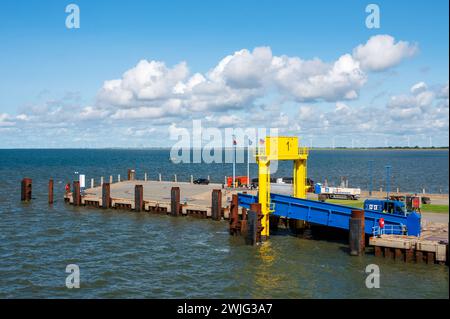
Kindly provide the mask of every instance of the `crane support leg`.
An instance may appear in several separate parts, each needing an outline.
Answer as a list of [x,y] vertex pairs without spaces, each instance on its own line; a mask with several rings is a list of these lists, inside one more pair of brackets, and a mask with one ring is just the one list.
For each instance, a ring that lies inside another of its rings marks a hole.
[[294,197],[305,199],[306,199],[307,183],[306,184],[307,175],[307,171],[306,160],[300,159],[294,161],[294,168],[293,172],[294,184]]
[[258,162],[259,170],[259,177],[258,182],[259,190],[258,194],[260,195],[258,200],[261,205],[261,210],[262,216],[261,225],[263,228],[261,234],[262,239],[268,238],[269,234],[269,223],[270,201],[270,161],[260,159]]
[[[306,199],[307,185],[306,181],[307,179],[307,165],[306,160],[302,159],[296,159],[293,164],[293,169],[294,197]],[[306,222],[302,220],[294,220],[290,227],[294,227],[294,231],[298,232],[306,227]]]

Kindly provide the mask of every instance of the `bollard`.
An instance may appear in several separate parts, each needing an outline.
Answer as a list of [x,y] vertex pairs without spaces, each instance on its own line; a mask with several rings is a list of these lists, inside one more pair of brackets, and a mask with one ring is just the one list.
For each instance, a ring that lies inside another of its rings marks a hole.
[[103,185],[104,184],[104,180],[103,175],[100,179],[100,185]]
[[238,195],[233,193],[232,197],[230,209],[230,222],[229,229],[230,235],[236,235],[238,230],[239,217],[238,210],[239,209],[238,204]]
[[49,180],[48,189],[48,202],[49,204],[53,204],[54,202],[54,192],[53,194],[54,188],[54,183],[53,179],[51,179]]
[[397,186],[397,193],[399,193],[399,188]]
[[176,184],[177,180],[177,176],[178,175],[174,174],[174,181]]
[[91,178],[91,188],[94,188],[95,184],[94,182],[94,178]]
[[160,172],[159,174],[159,179],[160,183],[162,181],[162,177]]
[[364,254],[365,246],[365,235],[364,226],[365,228],[364,219],[364,210],[352,210],[351,217],[349,221],[349,239],[350,255],[355,256],[359,256]]
[[32,179],[28,178],[24,178],[21,182],[21,200],[24,201],[30,201],[32,198]]
[[113,182],[113,176],[111,175],[109,179],[109,183],[112,184]]
[[135,210],[136,212],[140,212],[144,210],[143,191],[143,186],[141,185],[135,185]]
[[73,205],[76,206],[81,206],[81,197],[80,186],[80,182],[78,181],[74,181],[73,184],[73,195],[72,193],[73,201]]
[[120,182],[121,180],[121,176],[119,173],[117,177],[117,182]]
[[128,181],[134,181],[135,179],[135,170],[129,169],[128,170]]
[[221,220],[222,201],[222,197],[221,190],[219,189],[214,189],[212,192],[212,199],[211,214],[211,218],[218,221]]
[[102,188],[102,208],[111,208],[111,204],[110,189],[110,184],[108,183],[103,183]]
[[147,174],[145,171],[144,176],[144,181],[147,181]]
[[179,216],[181,211],[180,202],[180,188],[178,187],[172,187],[171,190],[171,215],[174,216]]
[[426,194],[425,189],[424,187],[422,190],[423,195],[424,194]]
[[210,181],[210,175],[208,175],[207,178],[208,181]]
[[190,183],[193,184],[193,175],[190,175]]

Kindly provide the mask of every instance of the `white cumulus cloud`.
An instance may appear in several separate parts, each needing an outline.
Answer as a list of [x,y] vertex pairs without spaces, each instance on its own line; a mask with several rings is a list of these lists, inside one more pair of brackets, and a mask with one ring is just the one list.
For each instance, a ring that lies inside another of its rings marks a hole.
[[395,42],[395,39],[389,35],[377,35],[372,37],[363,45],[358,45],[353,51],[353,57],[361,62],[361,66],[364,70],[377,71],[381,71],[397,65],[404,59],[412,56],[416,54],[418,50],[417,44],[411,44],[405,41],[401,41]]

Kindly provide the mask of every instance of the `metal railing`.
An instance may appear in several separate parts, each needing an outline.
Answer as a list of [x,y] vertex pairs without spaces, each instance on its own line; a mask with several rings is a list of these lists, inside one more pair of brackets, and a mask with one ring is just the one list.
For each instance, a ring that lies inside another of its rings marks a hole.
[[380,226],[376,226],[372,227],[372,232],[373,236],[390,235],[403,235],[407,233],[407,230],[405,225],[385,225],[382,229]]
[[[255,156],[265,156],[267,155],[266,151],[266,147],[265,145],[263,146],[259,146],[254,149],[254,152]],[[309,150],[308,147],[298,147],[298,155],[307,155],[309,154]],[[270,151],[274,151],[276,155],[278,151],[277,147]]]

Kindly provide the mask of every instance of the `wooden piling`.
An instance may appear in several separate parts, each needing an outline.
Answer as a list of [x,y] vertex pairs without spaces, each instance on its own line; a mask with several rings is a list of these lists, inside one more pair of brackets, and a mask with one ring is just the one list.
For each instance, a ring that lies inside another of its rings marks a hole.
[[230,209],[230,215],[229,219],[230,219],[229,223],[230,223],[229,229],[230,235],[236,235],[238,232],[239,217],[238,210],[239,210],[238,203],[238,195],[233,193],[232,197]]
[[81,199],[80,182],[78,181],[74,181],[73,184],[73,205],[76,206],[81,206]]
[[136,212],[140,212],[144,210],[143,191],[143,185],[135,185],[135,210]]
[[221,190],[219,189],[214,189],[212,192],[212,198],[211,215],[212,219],[217,221],[221,220],[222,214],[221,215],[222,207],[222,199]]
[[349,222],[349,241],[350,255],[355,256],[359,256],[364,254],[365,246],[364,215],[364,211],[360,210],[352,210],[351,215]]
[[415,257],[416,263],[423,263],[424,261],[424,255],[422,251],[420,251],[416,250],[415,253]]
[[414,251],[413,249],[407,249],[405,253],[405,261],[408,263],[410,263],[414,261],[415,260]]
[[108,183],[103,183],[102,188],[102,208],[108,209],[106,208],[111,208],[111,203],[110,188],[110,184]]
[[395,248],[395,260],[397,261],[401,260],[399,261],[404,261],[404,255],[402,249],[398,248]]
[[30,178],[23,178],[21,182],[21,200],[24,201],[30,201],[32,198],[32,179]]
[[173,216],[177,216],[181,215],[180,196],[180,188],[178,187],[172,187],[171,190],[171,215]]
[[393,258],[393,256],[392,251],[390,247],[384,247],[384,254],[385,258],[389,258],[387,259]]
[[48,185],[48,202],[49,204],[53,204],[54,202],[54,183],[53,179],[50,179]]
[[383,252],[381,247],[379,246],[375,246],[375,256],[377,257],[381,257],[383,256]]
[[245,233],[245,240],[246,244],[250,245],[254,245],[262,240],[261,235],[262,228],[261,223],[261,216],[262,218],[261,209],[261,204],[257,203],[250,204],[250,210],[247,214],[247,219],[246,223],[247,225],[247,229]]

